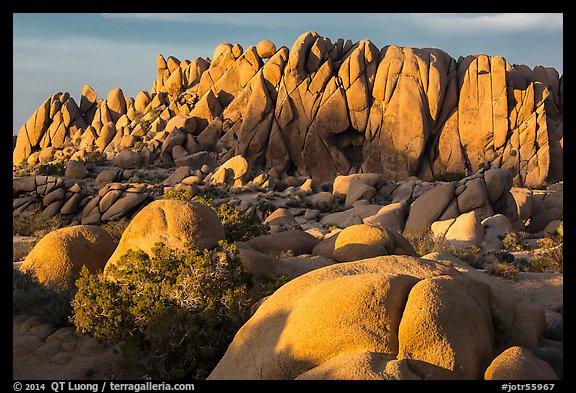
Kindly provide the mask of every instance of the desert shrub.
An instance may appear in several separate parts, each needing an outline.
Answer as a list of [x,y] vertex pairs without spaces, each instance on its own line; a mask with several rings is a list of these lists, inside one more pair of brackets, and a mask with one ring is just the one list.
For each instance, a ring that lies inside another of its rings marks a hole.
[[492,275],[509,279],[515,279],[519,271],[518,267],[512,264],[507,263],[503,262],[491,262],[484,266],[486,273]]
[[445,173],[439,173],[434,175],[430,180],[430,182],[440,181],[443,182],[447,182],[458,181],[466,177],[464,173],[456,172],[447,172]]
[[224,203],[217,206],[215,210],[223,225],[226,239],[230,242],[241,241],[246,241],[259,236],[266,235],[269,230],[269,225],[262,223],[255,213],[244,213],[236,207],[232,207]]
[[544,254],[538,255],[532,258],[526,270],[531,272],[542,273],[564,273],[564,258],[563,253],[561,249]]
[[502,238],[502,249],[509,251],[526,251],[531,249],[530,245],[522,240],[522,236],[514,232],[508,233]]
[[56,161],[44,164],[39,164],[37,167],[37,174],[44,175],[60,176],[64,176],[65,170],[65,163],[62,159],[58,161]]
[[264,200],[259,200],[257,206],[257,210],[261,212],[263,216],[267,216],[269,215],[277,209],[277,207],[273,204],[269,202]]
[[191,244],[184,251],[176,251],[160,243],[156,244],[151,254],[130,250],[107,272],[107,278],[91,275],[84,268],[76,283],[78,291],[72,302],[74,310],[72,320],[79,330],[99,338],[126,340],[123,349],[126,356],[153,378],[170,379],[190,378],[197,379],[205,378],[217,363],[240,327],[246,320],[251,300],[247,292],[250,276],[244,272],[235,246],[223,242],[214,250],[200,250]]
[[151,124],[149,120],[145,120],[141,118],[139,118],[134,120],[134,124],[135,126],[139,125],[143,128],[141,129],[147,130],[150,126]]
[[230,186],[222,184],[216,185],[208,185],[204,186],[198,196],[202,196],[208,200],[212,200],[222,198],[227,198],[229,195]]
[[14,165],[13,166],[13,176],[15,177],[19,177],[28,176],[32,174],[33,167],[29,165],[26,161],[24,161],[18,164]]
[[314,207],[322,213],[327,213],[329,214],[344,211],[345,209],[343,205],[338,203],[339,202],[335,201],[331,203],[326,202],[318,204],[312,207]]
[[541,238],[536,241],[537,244],[540,249],[532,258],[527,268],[528,271],[537,272],[552,272],[559,273],[563,272],[563,223],[561,223],[558,229],[552,233],[547,233]]
[[126,218],[122,218],[118,220],[108,221],[102,224],[101,228],[105,229],[114,239],[114,240],[119,241],[124,231],[131,221]]
[[459,248],[449,247],[448,252],[462,260],[467,263],[471,266],[478,269],[484,267],[484,257],[481,248],[477,246],[469,246],[471,247]]
[[85,154],[84,158],[80,160],[89,171],[93,171],[96,167],[100,166],[104,166],[108,165],[108,160],[105,155],[97,150]]
[[293,278],[285,274],[281,274],[274,278],[275,279],[265,277],[261,279],[261,284],[262,298],[271,295],[278,289],[285,284],[293,279]]
[[162,113],[163,109],[159,107],[155,107],[157,108],[152,108],[147,111],[146,115],[150,114],[149,115],[149,120],[150,124],[154,122],[160,115]]
[[412,245],[414,249],[419,255],[423,255],[428,254],[434,252],[445,252],[448,250],[449,246],[446,240],[442,237],[436,237],[430,230],[419,233],[411,232],[404,234],[404,236]]
[[194,196],[190,190],[184,189],[172,189],[170,190],[164,194],[164,198],[167,199],[183,201],[191,201]]
[[37,208],[35,209],[27,210],[13,217],[13,235],[42,237],[52,231],[62,227],[63,225],[61,215],[58,214],[52,217],[48,217],[44,215],[41,209]]
[[557,246],[546,250],[542,252],[533,256],[527,268],[528,271],[535,272],[540,272],[563,273],[563,245],[561,244]]
[[165,198],[186,201],[191,201],[209,206],[215,211],[223,226],[226,238],[228,242],[232,243],[236,241],[246,241],[251,239],[268,233],[269,227],[267,224],[263,224],[256,214],[252,213],[244,213],[235,206],[231,206],[225,203],[216,203],[211,197],[206,194],[193,196],[189,190],[171,190],[164,195]]
[[37,315],[49,322],[59,326],[64,326],[69,324],[69,318],[72,313],[71,301],[74,296],[75,290],[72,279],[68,286],[62,287],[49,283],[41,284],[35,275],[32,271],[20,271],[13,268],[13,314],[23,313],[33,315]]
[[143,141],[136,141],[133,146],[133,150],[139,152],[143,150],[147,145],[147,143]]

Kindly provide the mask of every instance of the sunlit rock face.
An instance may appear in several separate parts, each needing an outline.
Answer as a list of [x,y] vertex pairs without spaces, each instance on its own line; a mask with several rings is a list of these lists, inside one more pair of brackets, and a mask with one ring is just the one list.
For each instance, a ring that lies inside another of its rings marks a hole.
[[244,156],[253,169],[273,170],[275,174],[294,174],[311,177],[320,182],[353,173],[380,173],[390,180],[404,180],[413,175],[425,180],[446,172],[464,172],[467,162],[474,172],[488,162],[510,171],[516,186],[536,187],[563,179],[563,79],[554,68],[509,64],[503,57],[475,54],[455,59],[440,49],[401,47],[391,44],[378,49],[371,41],[332,40],[313,32],[304,32],[289,49],[265,40],[245,49],[237,44],[223,43],[216,48],[212,59],[199,57],[189,61],[157,56],[157,77],[150,92],[142,91],[135,98],[125,97],[121,89],[114,89],[102,100],[88,85],[83,89],[79,107],[69,93],[56,93],[46,100],[20,129],[13,153],[15,165],[46,148],[63,149],[70,147],[69,152],[98,150],[112,156],[137,145],[159,155],[164,142],[176,128],[167,129],[166,125],[174,116],[186,116],[194,119],[195,126],[184,129],[177,141],[182,148],[163,150],[163,161],[168,162],[183,158],[200,150],[213,149],[222,152],[224,161],[236,155]]

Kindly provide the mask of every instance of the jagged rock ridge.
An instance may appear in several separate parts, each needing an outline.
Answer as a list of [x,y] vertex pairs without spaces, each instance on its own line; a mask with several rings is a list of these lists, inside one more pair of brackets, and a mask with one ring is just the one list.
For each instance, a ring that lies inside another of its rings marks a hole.
[[510,65],[503,57],[475,54],[455,59],[439,49],[401,47],[389,45],[379,49],[367,39],[354,43],[340,39],[335,42],[314,32],[306,32],[299,37],[290,50],[265,40],[244,50],[241,46],[224,43],[217,47],[212,60],[198,57],[191,61],[158,55],[157,79],[150,92],[143,90],[134,98],[124,96],[121,89],[113,89],[103,100],[88,86],[83,89],[79,107],[69,93],[56,93],[46,100],[19,131],[13,155],[13,163],[33,163],[54,158],[81,158],[95,149],[111,158],[127,148],[138,151],[137,163],[163,162],[172,165],[190,165],[191,156],[203,150],[219,150],[222,161],[242,154],[254,169],[263,169],[278,177],[293,173],[323,181],[341,174],[377,172],[395,181],[417,176],[425,180],[445,172],[463,172],[467,159],[474,171],[488,161],[511,172],[516,186],[537,187],[563,179],[563,79],[555,69],[541,66]]

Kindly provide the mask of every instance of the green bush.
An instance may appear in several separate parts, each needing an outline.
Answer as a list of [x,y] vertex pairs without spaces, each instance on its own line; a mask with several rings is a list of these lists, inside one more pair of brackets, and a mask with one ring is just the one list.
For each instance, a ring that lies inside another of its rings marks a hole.
[[527,268],[528,271],[537,272],[544,272],[563,273],[563,223],[561,223],[558,229],[552,233],[547,233],[541,238],[536,241],[537,245],[541,250],[533,256]]
[[63,226],[61,214],[58,214],[49,218],[38,208],[35,209],[27,210],[13,217],[13,235],[42,237],[54,230],[61,228]]
[[260,200],[257,206],[257,210],[261,212],[263,216],[267,216],[269,215],[277,209],[277,207],[273,204],[269,202],[264,200]]
[[13,177],[22,177],[31,175],[33,171],[33,167],[30,166],[26,161],[22,161],[21,163],[14,165],[13,166]]
[[249,275],[244,272],[235,246],[222,241],[218,248],[211,250],[199,250],[191,244],[185,251],[175,251],[160,243],[156,244],[150,256],[142,251],[128,251],[107,273],[106,278],[89,274],[85,268],[76,283],[78,290],[72,302],[74,310],[72,320],[79,330],[99,338],[125,340],[124,354],[153,378],[170,379],[190,378],[197,379],[205,378],[217,363],[232,340],[236,332],[246,320],[251,302],[248,293]]
[[484,267],[483,253],[480,247],[474,246],[462,248],[461,249],[450,247],[447,251],[470,265],[471,266],[478,269]]
[[231,243],[238,241],[246,241],[259,236],[267,234],[269,230],[269,226],[261,222],[255,213],[245,214],[236,207],[232,207],[225,203],[215,203],[213,199],[205,194],[192,197],[192,193],[188,190],[171,190],[163,196],[168,199],[174,199],[184,201],[191,201],[209,206],[215,211],[223,226],[225,234],[226,240]]
[[62,159],[58,161],[55,161],[50,163],[42,164],[38,165],[37,170],[37,174],[44,175],[60,176],[64,176],[65,170],[65,163]]
[[563,244],[558,245],[558,246],[548,249],[543,252],[533,256],[527,268],[528,271],[535,272],[563,273]]
[[74,296],[76,290],[72,282],[66,287],[62,288],[49,283],[41,284],[32,271],[22,272],[13,268],[13,314],[25,313],[31,315],[38,315],[47,321],[58,326],[62,326],[69,325],[69,318],[72,313],[71,301]]
[[522,236],[516,233],[512,232],[513,233],[507,233],[502,239],[502,249],[509,251],[527,251],[531,249],[531,245],[526,242],[524,242]]
[[89,171],[93,171],[96,167],[100,166],[104,166],[108,165],[108,160],[105,155],[97,150],[85,154],[84,158],[80,160]]
[[172,189],[170,190],[164,194],[164,199],[168,199],[182,201],[191,201],[194,196],[190,190],[186,189]]

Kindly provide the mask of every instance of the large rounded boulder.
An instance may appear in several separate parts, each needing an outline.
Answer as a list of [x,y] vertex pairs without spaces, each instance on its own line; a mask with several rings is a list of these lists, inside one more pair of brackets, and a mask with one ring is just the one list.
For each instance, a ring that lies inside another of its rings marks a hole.
[[107,231],[97,226],[85,225],[78,225],[58,229],[49,233],[40,240],[28,255],[22,264],[20,270],[34,272],[40,282],[53,284],[61,288],[65,288],[73,277],[78,275],[83,266],[87,267],[90,273],[95,274],[102,272],[106,263],[114,251],[117,244]]
[[[239,330],[226,352],[208,378],[212,380],[267,379],[418,379],[447,380],[482,379],[502,346],[508,347],[515,337],[523,334],[527,324],[512,322],[511,318],[527,309],[519,302],[508,302],[495,287],[461,269],[462,261],[446,259],[440,255],[421,257],[389,255],[351,262],[334,264],[306,273],[288,282],[263,301],[251,317]],[[507,303],[506,316],[501,315]]]
[[437,275],[458,273],[455,269],[439,263],[409,256],[385,256],[355,262],[335,264],[309,272],[292,280],[280,288],[264,301],[252,317],[239,331],[223,357],[208,379],[293,379],[345,353],[365,351],[381,354],[395,354],[399,351],[398,328],[410,289],[421,279]]
[[334,259],[340,262],[346,262],[392,254],[395,246],[394,239],[388,232],[378,227],[366,224],[359,224],[347,227],[341,231],[335,241],[333,255]]
[[151,252],[155,244],[160,242],[173,249],[184,248],[188,242],[192,242],[200,249],[208,249],[216,247],[219,241],[224,239],[224,229],[215,212],[208,206],[193,202],[162,199],[153,202],[143,208],[132,220],[123,233],[117,248],[107,263],[105,273],[109,266],[114,264],[130,249],[135,250],[140,249],[147,253]]

